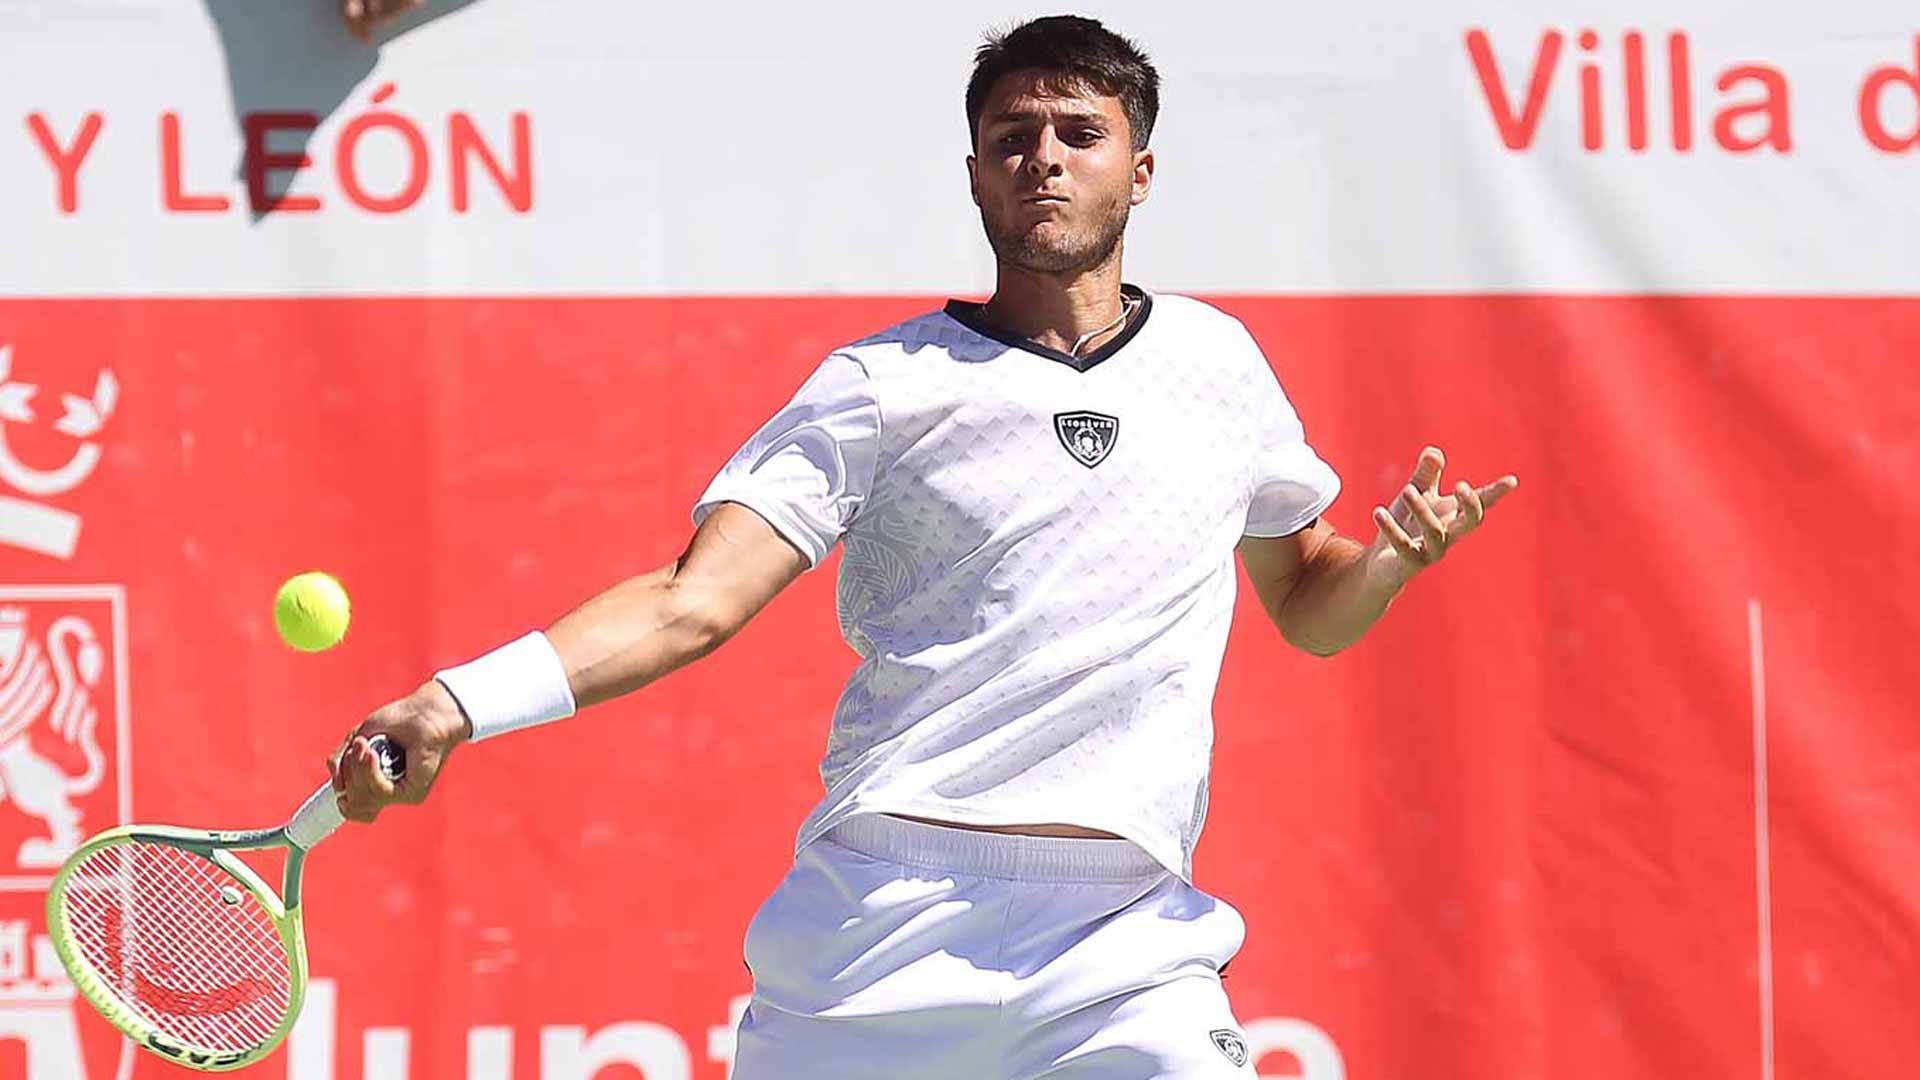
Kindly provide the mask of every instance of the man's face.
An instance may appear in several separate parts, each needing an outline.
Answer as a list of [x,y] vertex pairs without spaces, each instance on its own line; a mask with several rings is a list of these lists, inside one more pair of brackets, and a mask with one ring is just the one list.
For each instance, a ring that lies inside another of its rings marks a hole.
[[1085,88],[1062,87],[1043,72],[1024,70],[1003,75],[990,93],[981,112],[974,155],[967,159],[972,191],[991,246],[1001,260],[1035,272],[1058,273],[1088,269],[1107,259],[1118,246],[1131,206],[1146,200],[1154,163],[1151,151],[1132,151],[1130,126],[1120,100]]

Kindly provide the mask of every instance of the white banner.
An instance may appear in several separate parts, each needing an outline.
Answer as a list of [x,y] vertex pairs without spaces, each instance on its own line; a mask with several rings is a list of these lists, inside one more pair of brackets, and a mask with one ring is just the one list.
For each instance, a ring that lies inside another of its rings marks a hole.
[[[981,32],[1032,13],[1014,5],[635,4],[624,0],[439,0],[370,47],[346,35],[329,0],[47,3],[4,0],[6,82],[0,102],[0,293],[12,295],[859,293],[981,291],[992,264],[965,187],[962,91]],[[1905,5],[1559,4],[1553,16],[1488,2],[1325,7],[1196,1],[1175,5],[1108,2],[1088,9],[1145,45],[1164,76],[1156,190],[1131,227],[1131,275],[1161,288],[1212,291],[1475,291],[1897,293],[1920,288],[1920,216],[1913,212],[1920,106],[1920,20]]]

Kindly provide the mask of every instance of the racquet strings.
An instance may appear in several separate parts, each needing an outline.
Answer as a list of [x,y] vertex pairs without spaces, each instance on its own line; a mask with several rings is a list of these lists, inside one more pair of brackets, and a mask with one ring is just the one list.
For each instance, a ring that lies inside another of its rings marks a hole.
[[268,1040],[285,1020],[291,1001],[291,961],[271,916],[245,884],[203,856],[164,844],[132,841],[105,846],[89,855],[70,873],[65,890],[66,920],[71,941],[107,989],[163,1033],[179,1041],[220,1052],[248,1050]]

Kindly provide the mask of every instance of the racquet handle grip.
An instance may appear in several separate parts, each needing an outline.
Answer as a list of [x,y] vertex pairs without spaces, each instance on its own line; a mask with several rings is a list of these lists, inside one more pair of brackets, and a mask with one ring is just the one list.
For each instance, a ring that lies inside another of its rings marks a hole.
[[[286,827],[288,839],[302,850],[310,849],[338,829],[345,821],[337,805],[337,795],[330,781],[323,784],[304,802]],[[405,773],[405,750],[382,733],[369,739],[370,746],[378,758],[381,770],[391,780],[399,780]]]
[[303,850],[312,848],[339,828],[345,820],[338,807],[337,794],[329,781],[320,786],[301,806],[286,827],[287,838],[295,846]]

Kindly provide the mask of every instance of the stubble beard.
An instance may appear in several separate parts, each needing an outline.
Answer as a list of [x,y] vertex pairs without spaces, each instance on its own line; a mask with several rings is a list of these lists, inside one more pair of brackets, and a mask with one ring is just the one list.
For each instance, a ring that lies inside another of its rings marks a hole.
[[1056,274],[1087,270],[1101,265],[1112,258],[1120,243],[1129,217],[1130,205],[1125,196],[1111,199],[1090,228],[1066,233],[1030,226],[1024,230],[994,221],[984,206],[981,210],[982,222],[992,249],[998,259],[1030,272]]

